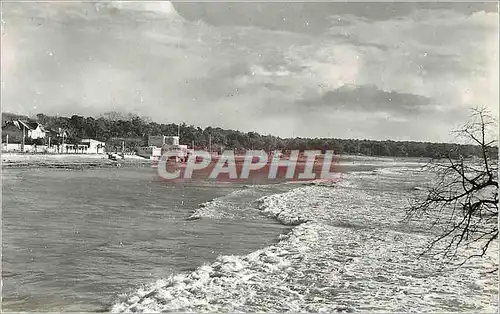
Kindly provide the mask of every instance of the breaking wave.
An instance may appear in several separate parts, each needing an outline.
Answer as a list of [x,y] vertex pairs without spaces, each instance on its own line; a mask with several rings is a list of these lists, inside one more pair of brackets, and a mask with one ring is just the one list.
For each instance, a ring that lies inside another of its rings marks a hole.
[[256,199],[260,196],[265,195],[270,195],[283,192],[294,188],[286,185],[275,185],[262,185],[248,186],[244,189],[234,191],[227,195],[201,204],[192,214],[188,219],[210,218],[213,219],[264,219],[265,217],[258,212]]
[[[219,256],[214,263],[203,265],[191,273],[174,274],[143,287],[132,293],[120,295],[116,303],[111,307],[112,312],[154,312],[169,311],[192,312],[341,312],[364,311],[378,312],[439,311],[459,311],[492,312],[498,307],[498,277],[494,274],[484,274],[484,271],[498,264],[498,246],[494,247],[489,258],[473,261],[465,268],[443,271],[439,262],[432,258],[419,258],[419,254],[433,235],[428,232],[424,220],[412,225],[402,223],[408,190],[421,184],[427,175],[415,169],[392,169],[385,171],[351,173],[344,176],[344,180],[335,184],[324,183],[248,188],[204,204],[193,215],[199,218],[226,218],[246,216],[249,212],[273,217],[284,224],[295,226],[290,233],[280,236],[278,243],[243,256]],[[248,203],[234,201],[241,198],[249,200],[264,191],[269,194]]]

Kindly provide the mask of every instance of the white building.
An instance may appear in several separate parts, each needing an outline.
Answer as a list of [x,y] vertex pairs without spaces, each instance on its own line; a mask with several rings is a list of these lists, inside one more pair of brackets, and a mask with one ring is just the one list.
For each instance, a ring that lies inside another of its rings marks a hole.
[[2,128],[2,132],[4,132],[8,134],[13,132],[15,133],[19,133],[20,137],[23,137],[33,139],[42,139],[46,137],[46,132],[47,132],[43,126],[37,122],[32,121],[14,120],[6,123],[6,125]]
[[178,146],[180,144],[179,141],[180,140],[179,136],[164,136],[163,140],[163,144],[170,145]]
[[86,146],[86,148],[83,153],[94,154],[101,154],[105,153],[105,143],[103,142],[92,139],[83,139],[82,138],[81,143]]

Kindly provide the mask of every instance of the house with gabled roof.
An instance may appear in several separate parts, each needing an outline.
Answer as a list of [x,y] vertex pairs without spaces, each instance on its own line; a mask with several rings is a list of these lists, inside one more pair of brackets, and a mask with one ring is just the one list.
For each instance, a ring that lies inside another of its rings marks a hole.
[[24,137],[26,139],[30,139],[34,140],[39,139],[45,139],[47,131],[45,129],[40,123],[34,121],[24,120],[13,120],[6,123],[2,128],[2,142],[21,143]]
[[56,129],[58,130],[51,128],[45,128],[46,132],[46,136],[49,136],[55,138],[67,138],[69,137],[69,133],[68,130],[61,128]]

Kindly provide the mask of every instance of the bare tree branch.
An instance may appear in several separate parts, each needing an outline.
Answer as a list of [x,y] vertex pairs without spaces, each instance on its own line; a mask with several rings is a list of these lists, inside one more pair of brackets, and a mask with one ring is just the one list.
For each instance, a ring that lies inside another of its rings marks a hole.
[[[457,160],[446,155],[446,162],[432,162],[427,165],[427,170],[434,172],[436,176],[436,182],[428,189],[426,198],[413,202],[407,212],[406,219],[410,220],[423,215],[431,219],[430,228],[436,230],[440,230],[440,234],[430,242],[422,254],[440,255],[445,259],[453,260],[462,256],[462,261],[458,264],[459,268],[472,258],[483,257],[491,246],[498,238],[498,157],[492,152],[497,151],[497,147],[491,146],[498,142],[494,139],[489,139],[488,129],[496,127],[496,122],[486,109],[474,109],[470,121],[455,133],[464,140],[477,145],[481,151],[480,158],[465,159],[461,155]],[[463,249],[472,249],[474,253],[468,253],[465,258],[458,253]]]

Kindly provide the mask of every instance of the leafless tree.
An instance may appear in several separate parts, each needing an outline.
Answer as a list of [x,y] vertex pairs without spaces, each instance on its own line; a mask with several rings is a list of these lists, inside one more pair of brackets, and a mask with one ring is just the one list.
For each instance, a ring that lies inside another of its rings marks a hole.
[[[438,231],[436,236],[429,244],[427,248],[422,254],[440,254],[447,261],[453,260],[458,262],[459,267],[472,258],[477,257],[483,257],[493,245],[497,245],[498,231],[498,147],[496,143],[497,122],[487,109],[474,109],[470,120],[457,133],[457,138],[469,144],[475,145],[476,156],[472,158],[467,158],[460,154],[458,158],[449,156],[440,160],[429,163],[428,169],[436,174],[438,180],[430,186],[425,198],[414,202],[407,213],[407,219],[413,219],[417,217],[424,217],[431,220],[431,228]],[[464,256],[461,252],[467,252]]]

